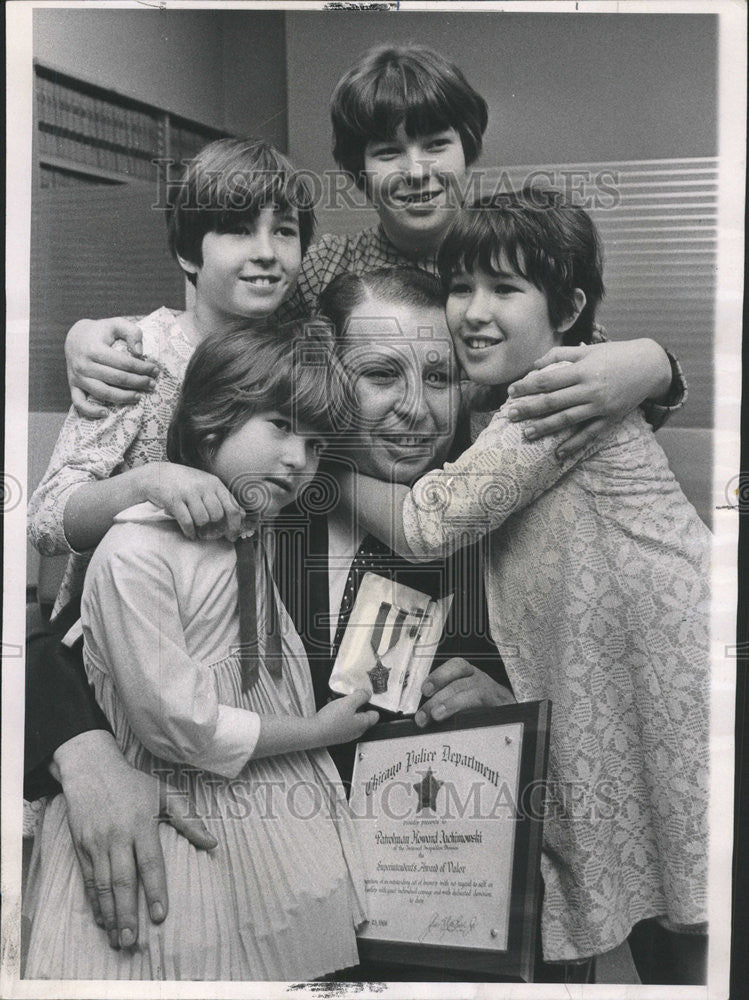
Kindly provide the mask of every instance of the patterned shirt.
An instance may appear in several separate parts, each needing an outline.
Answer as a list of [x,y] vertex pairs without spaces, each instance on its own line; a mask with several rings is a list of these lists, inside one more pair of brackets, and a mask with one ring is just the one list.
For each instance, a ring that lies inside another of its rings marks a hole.
[[280,309],[277,316],[284,321],[301,318],[316,313],[320,293],[337,276],[350,272],[360,275],[379,268],[415,267],[437,276],[436,254],[419,257],[407,256],[390,241],[381,227],[377,226],[352,235],[327,234],[309,248],[304,258],[296,292]]

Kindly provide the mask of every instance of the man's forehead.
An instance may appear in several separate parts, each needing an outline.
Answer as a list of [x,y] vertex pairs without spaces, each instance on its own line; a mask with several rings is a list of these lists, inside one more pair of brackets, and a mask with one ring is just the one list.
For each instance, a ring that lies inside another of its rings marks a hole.
[[423,340],[451,342],[444,313],[442,308],[415,307],[393,304],[371,303],[372,308],[361,307],[350,316],[347,326],[346,334],[347,340],[394,340],[419,342]]
[[450,345],[450,337],[444,322],[436,324],[425,317],[422,323],[414,324],[402,324],[396,317],[383,317],[369,318],[363,317],[350,320],[346,335],[347,343],[369,343],[374,345],[381,341],[385,344],[396,342],[414,344],[425,342]]
[[450,340],[401,338],[393,337],[383,340],[355,340],[348,343],[346,352],[342,360],[348,371],[365,369],[372,365],[384,364],[393,365],[404,372],[438,368],[447,372],[455,368],[454,352]]

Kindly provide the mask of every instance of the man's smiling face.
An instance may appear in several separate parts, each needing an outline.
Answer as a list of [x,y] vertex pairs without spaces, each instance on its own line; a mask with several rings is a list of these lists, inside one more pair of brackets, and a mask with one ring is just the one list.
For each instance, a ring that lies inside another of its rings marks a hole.
[[444,461],[454,436],[460,402],[460,392],[457,369],[443,310],[394,304],[371,297],[355,308],[349,318],[342,361],[353,383],[358,409],[355,421],[355,439],[347,449],[359,472],[384,480],[409,484],[429,469]]

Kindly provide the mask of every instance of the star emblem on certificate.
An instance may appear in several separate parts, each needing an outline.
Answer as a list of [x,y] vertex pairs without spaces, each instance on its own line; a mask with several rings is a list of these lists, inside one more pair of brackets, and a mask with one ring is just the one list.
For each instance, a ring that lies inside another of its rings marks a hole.
[[436,811],[436,796],[444,782],[436,779],[430,767],[420,782],[413,784],[413,789],[417,792],[418,800],[417,813],[426,810]]

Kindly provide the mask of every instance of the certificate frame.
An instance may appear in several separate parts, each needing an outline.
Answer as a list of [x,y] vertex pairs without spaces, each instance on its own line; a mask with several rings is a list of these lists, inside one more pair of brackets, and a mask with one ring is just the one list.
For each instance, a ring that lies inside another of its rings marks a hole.
[[[551,703],[546,700],[470,710],[457,714],[444,722],[418,728],[412,719],[383,722],[372,728],[357,746],[357,763],[360,756],[360,748],[376,741],[413,738],[416,745],[427,735],[452,733],[451,739],[462,732],[483,728],[496,729],[498,737],[504,728],[521,724],[522,732],[516,787],[515,831],[512,850],[512,873],[509,894],[509,920],[505,949],[454,946],[418,941],[391,940],[385,937],[359,937],[358,944],[361,959],[399,964],[420,965],[485,974],[508,981],[533,982],[541,891],[540,863],[543,833],[543,808],[527,810],[522,807],[523,789],[544,789],[548,760]],[[357,769],[355,764],[352,796],[357,782]]]

